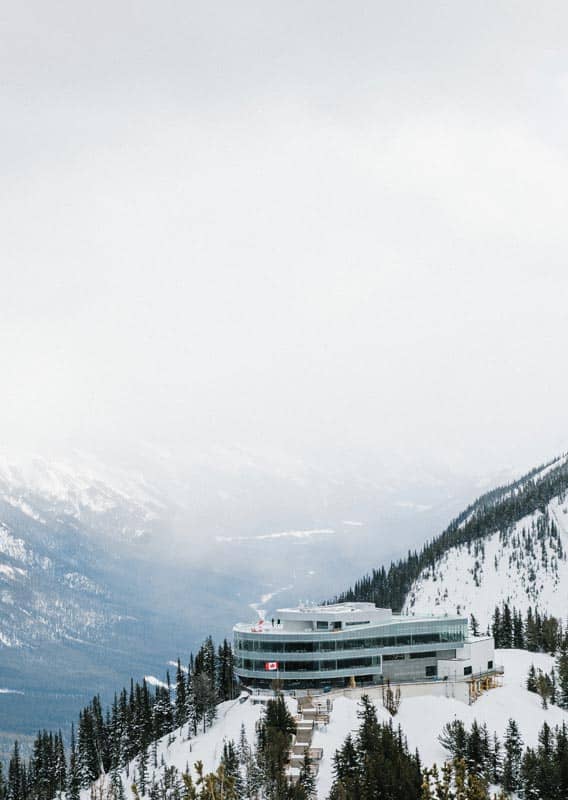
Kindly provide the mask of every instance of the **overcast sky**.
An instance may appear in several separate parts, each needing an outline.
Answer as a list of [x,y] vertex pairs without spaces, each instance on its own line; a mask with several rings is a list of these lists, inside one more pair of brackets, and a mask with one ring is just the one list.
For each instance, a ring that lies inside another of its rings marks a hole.
[[127,443],[138,438],[184,448],[193,442],[238,442],[276,450],[344,452],[366,446],[466,461],[481,469],[512,463],[529,465],[568,448],[568,152],[568,5],[560,2],[269,2],[248,2],[21,0],[0,8],[1,240],[0,444],[37,449]]

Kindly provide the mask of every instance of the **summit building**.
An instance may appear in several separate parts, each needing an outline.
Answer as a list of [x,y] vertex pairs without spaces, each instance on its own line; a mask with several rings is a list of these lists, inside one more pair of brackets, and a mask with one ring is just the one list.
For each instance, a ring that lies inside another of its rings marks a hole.
[[241,684],[253,688],[270,688],[276,678],[284,690],[340,688],[381,684],[385,682],[400,683],[447,681],[478,681],[495,673],[493,638],[469,638],[467,618],[460,616],[403,616],[369,603],[356,602],[321,606],[306,606],[278,610],[268,619],[249,624],[237,624],[234,628],[235,672]]

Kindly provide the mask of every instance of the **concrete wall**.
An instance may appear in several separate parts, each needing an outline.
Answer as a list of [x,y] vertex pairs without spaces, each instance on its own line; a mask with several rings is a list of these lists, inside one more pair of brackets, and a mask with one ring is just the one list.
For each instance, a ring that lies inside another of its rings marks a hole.
[[[463,647],[456,649],[456,660],[442,658],[438,663],[438,678],[446,678],[450,680],[463,679],[464,675],[464,669],[469,668],[468,672],[474,676],[487,671],[495,666],[494,640],[490,637],[485,637],[466,642]],[[491,662],[493,667],[488,667]]]
[[495,652],[494,641],[492,637],[485,637],[466,642],[465,645],[457,650],[457,658],[463,657],[471,659],[472,669],[474,674],[487,671],[488,667],[488,662],[492,661],[495,666]]
[[384,609],[375,607],[374,603],[359,603],[347,603],[322,607],[303,607],[291,609],[278,609],[268,616],[280,619],[286,630],[292,630],[291,625],[298,623],[315,629],[317,621],[332,625],[335,622],[340,622],[343,628],[348,622],[360,624],[364,622],[372,624],[383,624],[389,622],[393,615],[391,609]]
[[471,659],[462,657],[461,658],[450,660],[443,659],[438,662],[438,679],[459,680],[463,680],[465,676],[464,670],[469,667],[472,667]]
[[[456,654],[456,649],[448,650],[432,651],[436,654],[431,658],[410,658],[410,654],[406,653],[404,659],[398,659],[390,661],[383,656],[382,668],[384,679],[393,682],[401,682],[426,678],[426,667],[435,667],[439,664],[439,660],[445,658],[446,660],[453,659]],[[430,677],[435,677],[435,675],[430,675]]]
[[[402,702],[407,698],[421,696],[434,696],[452,698],[465,703],[469,703],[469,686],[467,682],[435,681],[415,682],[403,684],[391,684],[391,688],[395,691],[400,688]],[[339,691],[335,691],[330,695],[321,695],[321,701],[325,703],[326,698],[332,698],[339,694],[356,699],[368,694],[374,701],[382,702],[382,687],[364,687],[366,688],[347,689]]]

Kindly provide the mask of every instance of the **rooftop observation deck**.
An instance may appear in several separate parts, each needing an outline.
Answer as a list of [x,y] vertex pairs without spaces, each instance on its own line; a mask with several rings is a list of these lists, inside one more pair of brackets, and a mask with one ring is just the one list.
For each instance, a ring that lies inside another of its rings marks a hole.
[[319,634],[354,632],[394,625],[418,625],[422,623],[447,622],[453,621],[467,624],[467,618],[456,615],[437,615],[412,616],[395,613],[390,609],[378,608],[372,603],[344,603],[324,606],[301,606],[297,608],[289,608],[279,609],[265,619],[260,619],[254,622],[236,624],[233,629],[235,633],[252,633],[277,636],[293,633]]

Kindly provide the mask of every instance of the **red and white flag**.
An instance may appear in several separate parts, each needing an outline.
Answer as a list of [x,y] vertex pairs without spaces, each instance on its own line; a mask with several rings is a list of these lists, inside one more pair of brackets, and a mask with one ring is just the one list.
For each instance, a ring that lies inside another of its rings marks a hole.
[[265,662],[265,671],[277,671],[278,669],[278,662]]

